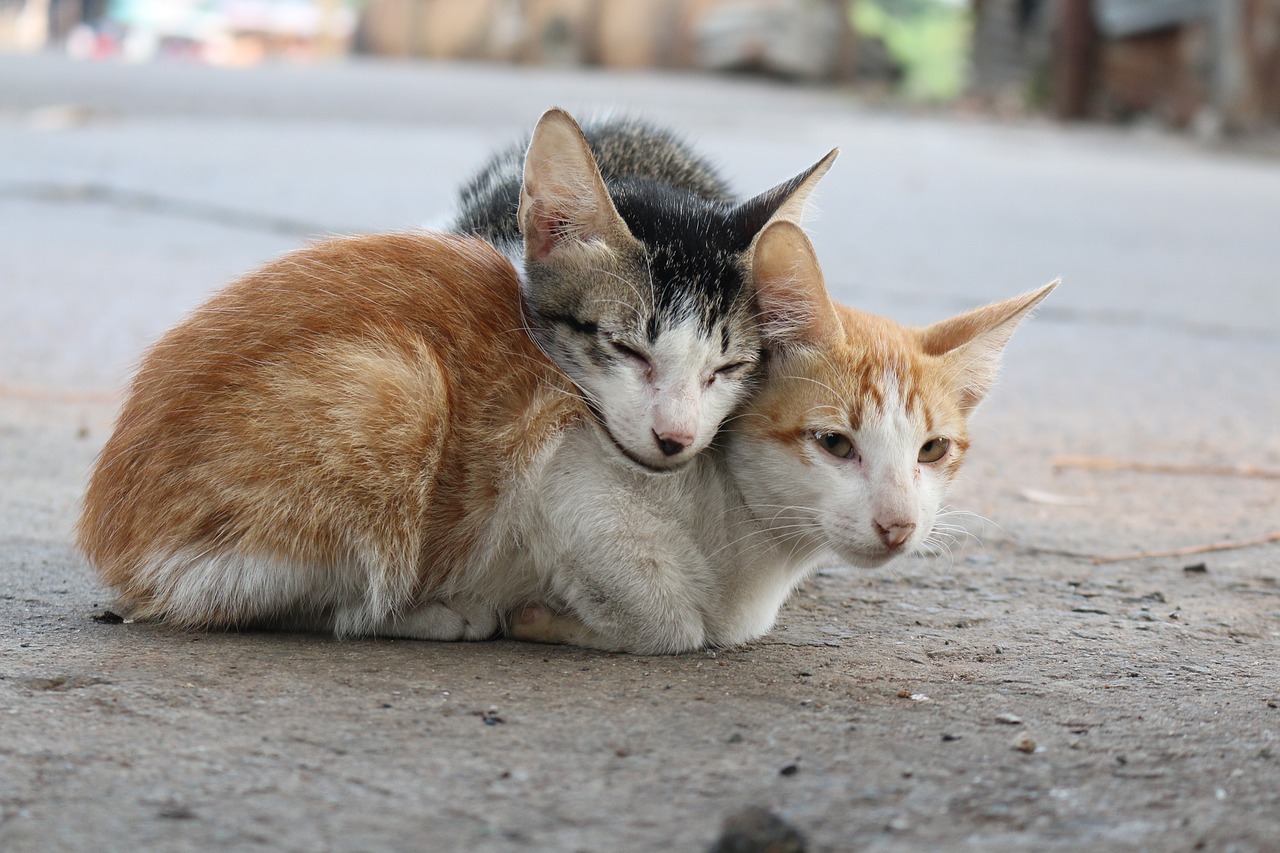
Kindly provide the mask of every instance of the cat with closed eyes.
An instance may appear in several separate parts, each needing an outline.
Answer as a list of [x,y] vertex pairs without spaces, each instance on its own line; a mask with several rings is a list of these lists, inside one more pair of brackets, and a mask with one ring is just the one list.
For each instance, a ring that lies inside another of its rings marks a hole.
[[[668,475],[655,476],[621,456],[568,377],[535,344],[523,328],[521,278],[509,260],[479,238],[423,233],[335,239],[297,251],[231,284],[162,338],[146,356],[90,479],[78,528],[79,545],[134,618],[193,628],[266,627],[441,640],[476,640],[502,633],[516,638],[645,653],[669,653],[741,643],[766,633],[792,589],[823,561],[875,567],[928,542],[942,498],[968,448],[967,420],[993,381],[1002,350],[1014,329],[1054,285],[916,330],[831,303],[810,243],[796,224],[777,220],[756,236],[747,268],[767,361],[758,386],[708,449]],[[551,252],[596,252],[569,241]]]
[[709,161],[665,129],[631,118],[615,118],[579,126],[564,110],[551,109],[540,119],[529,142],[498,153],[462,190],[454,231],[488,239],[520,269],[528,329],[541,348],[572,379],[619,454],[650,471],[668,471],[687,463],[711,442],[722,420],[746,397],[759,364],[762,347],[748,274],[752,242],[770,221],[798,221],[816,184],[836,158],[835,150],[807,171],[754,198],[738,203]]

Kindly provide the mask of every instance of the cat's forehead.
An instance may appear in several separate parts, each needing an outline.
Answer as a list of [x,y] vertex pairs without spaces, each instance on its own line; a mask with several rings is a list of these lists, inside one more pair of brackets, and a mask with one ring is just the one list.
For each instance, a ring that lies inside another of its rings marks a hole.
[[708,365],[718,363],[727,358],[742,355],[735,349],[733,337],[723,323],[717,332],[708,334],[700,320],[690,319],[683,322],[669,324],[648,339],[648,349],[655,362],[665,365],[681,365],[687,371],[700,373],[705,371]]
[[803,399],[803,406],[812,411],[825,410],[857,430],[869,425],[915,425],[929,432],[941,427],[958,428],[959,409],[948,390],[944,365],[921,350],[914,331],[889,321],[850,310],[840,314],[845,334],[842,338],[792,361],[787,372],[790,376],[789,394]]
[[665,195],[632,191],[620,193],[615,199],[620,214],[642,247],[648,281],[656,308],[660,312],[677,311],[692,304],[705,310],[713,317],[728,313],[750,301],[751,293],[741,258],[750,245],[749,235],[744,235],[741,225],[725,205],[672,192]]
[[843,392],[847,419],[855,430],[874,424],[903,424],[907,421],[923,421],[927,429],[934,420],[932,401],[927,400],[919,366],[909,353],[868,340],[868,346],[845,353],[845,359],[836,358],[832,379],[834,387]]

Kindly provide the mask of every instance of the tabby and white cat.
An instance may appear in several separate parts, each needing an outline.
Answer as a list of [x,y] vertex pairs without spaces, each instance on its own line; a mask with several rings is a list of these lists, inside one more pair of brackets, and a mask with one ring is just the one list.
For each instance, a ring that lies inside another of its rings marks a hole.
[[918,330],[831,304],[810,245],[797,225],[779,220],[755,239],[748,268],[770,357],[759,387],[707,451],[661,478],[624,459],[565,377],[524,332],[518,272],[482,240],[426,233],[337,239],[297,251],[230,285],[161,339],[146,356],[90,481],[78,530],[80,546],[135,617],[191,627],[263,626],[430,639],[484,639],[502,630],[515,637],[653,654],[740,643],[767,632],[788,593],[823,559],[874,567],[926,541],[943,492],[958,470],[968,445],[966,420],[992,381],[1002,348],[1016,326],[1053,286]]
[[462,190],[455,230],[493,242],[521,271],[530,332],[542,349],[576,384],[618,451],[637,465],[653,471],[668,471],[688,462],[711,442],[721,422],[748,393],[762,353],[750,282],[750,244],[770,221],[799,221],[811,192],[835,159],[835,150],[802,174],[748,201],[737,203],[712,165],[669,131],[626,117],[587,125],[585,133],[565,111],[552,108],[539,121],[528,144],[501,152]]

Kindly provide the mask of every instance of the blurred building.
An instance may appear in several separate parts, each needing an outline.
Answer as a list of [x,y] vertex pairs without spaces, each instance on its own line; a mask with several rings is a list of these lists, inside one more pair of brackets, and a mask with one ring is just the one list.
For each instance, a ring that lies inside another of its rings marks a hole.
[[0,46],[32,51],[50,45],[64,46],[72,55],[97,58],[118,57],[138,62],[160,57],[189,59],[221,65],[243,65],[274,58],[305,59],[347,52],[356,27],[357,7],[355,0],[0,0]]
[[1280,126],[1280,0],[0,0],[0,48],[35,49],[58,44],[80,57],[179,58],[236,66],[274,59],[306,60],[355,52],[391,57],[509,62],[553,65],[748,71],[803,81],[843,81],[936,103],[965,93],[972,104],[999,111],[1049,110],[1064,119],[1147,120],[1216,132]]
[[973,93],[991,101],[1022,99],[1047,106],[1064,119],[1089,118],[1116,121],[1148,119],[1177,127],[1197,126],[1207,130],[1245,131],[1280,124],[1280,0],[974,0]]
[[383,55],[568,65],[585,64],[627,68],[651,67],[753,70],[802,79],[850,79],[853,75],[855,50],[847,0],[368,0],[362,12],[358,44],[363,51]]

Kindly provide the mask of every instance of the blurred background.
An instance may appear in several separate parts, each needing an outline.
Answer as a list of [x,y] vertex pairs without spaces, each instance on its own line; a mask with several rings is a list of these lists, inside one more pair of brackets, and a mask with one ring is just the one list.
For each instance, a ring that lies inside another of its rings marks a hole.
[[0,0],[0,51],[60,51],[83,59],[177,60],[235,67],[271,62],[313,62],[353,55],[575,67],[696,70],[758,74],[804,83],[838,84],[872,97],[1006,115],[1043,114],[1060,119],[1152,124],[1214,138],[1255,134],[1280,126],[1280,0]]

